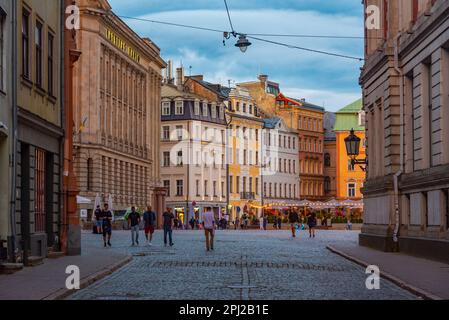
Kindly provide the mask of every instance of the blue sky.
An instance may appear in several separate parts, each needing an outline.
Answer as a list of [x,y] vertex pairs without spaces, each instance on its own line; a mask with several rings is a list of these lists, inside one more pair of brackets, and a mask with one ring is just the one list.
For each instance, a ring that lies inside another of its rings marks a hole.
[[[176,68],[182,62],[188,75],[190,65],[192,74],[203,74],[208,81],[227,84],[229,79],[235,82],[252,81],[261,73],[269,75],[269,79],[280,83],[282,91],[289,96],[306,99],[331,111],[335,111],[360,97],[361,90],[358,84],[361,62],[301,51],[252,40],[253,44],[244,55],[234,45],[236,40],[230,39],[224,47],[222,34],[124,19],[139,35],[151,38],[161,49],[162,56],[165,60],[172,59]],[[360,0],[228,0],[234,27],[239,33],[312,34],[363,36],[363,8]],[[212,28],[222,30],[230,30],[223,0],[108,0],[117,15],[143,18]],[[359,57],[363,57],[363,40],[342,40],[291,38],[270,38],[268,39],[298,46]]]

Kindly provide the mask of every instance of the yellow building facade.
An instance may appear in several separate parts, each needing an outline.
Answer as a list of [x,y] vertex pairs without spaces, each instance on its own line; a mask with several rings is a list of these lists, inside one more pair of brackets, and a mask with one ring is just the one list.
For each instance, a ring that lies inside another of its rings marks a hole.
[[241,217],[245,214],[251,217],[260,217],[262,213],[261,168],[261,140],[264,124],[254,100],[247,89],[238,86],[232,89],[229,96],[228,119],[231,119],[228,134],[228,155],[229,173],[228,177],[229,193],[229,211],[232,222]]
[[349,136],[351,129],[354,129],[355,135],[361,139],[359,159],[365,159],[366,155],[365,151],[365,118],[362,109],[362,101],[361,99],[336,112],[336,120],[334,128],[336,136],[336,155],[337,159],[336,166],[336,193],[337,199],[343,200],[348,199],[355,200],[359,200],[363,198],[361,191],[365,180],[366,174],[360,165],[352,165],[350,158],[347,153],[344,139]]

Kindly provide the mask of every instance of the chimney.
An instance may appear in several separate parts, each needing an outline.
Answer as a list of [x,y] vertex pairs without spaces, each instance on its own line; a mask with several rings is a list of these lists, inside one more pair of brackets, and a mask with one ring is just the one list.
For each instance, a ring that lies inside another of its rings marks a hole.
[[176,86],[179,88],[177,89],[181,91],[183,90],[184,78],[184,71],[182,67],[176,69]]
[[259,74],[258,79],[261,81],[259,82],[266,83],[268,79],[268,76],[266,75],[260,75]]

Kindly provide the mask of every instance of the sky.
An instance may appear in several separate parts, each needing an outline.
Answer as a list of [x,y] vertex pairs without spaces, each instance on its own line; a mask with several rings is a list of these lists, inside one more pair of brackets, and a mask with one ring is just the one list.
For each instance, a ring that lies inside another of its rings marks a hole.
[[[142,37],[148,37],[161,48],[161,54],[164,60],[172,60],[175,68],[183,65],[187,75],[203,74],[206,81],[228,85],[229,81],[236,83],[256,80],[258,74],[267,74],[270,80],[280,83],[281,91],[288,96],[305,99],[330,111],[336,111],[361,97],[361,91],[358,80],[362,63],[356,60],[345,59],[283,47],[250,39],[252,44],[244,54],[234,46],[237,40],[231,37],[223,46],[223,35],[219,33],[188,29],[123,18],[124,21]],[[227,0],[235,31],[242,33],[337,35],[363,37],[363,8],[359,0]],[[191,25],[221,30],[231,31],[223,0],[108,0],[117,16],[132,17]],[[329,39],[265,37],[267,39],[292,45],[358,57],[363,57],[363,39]]]

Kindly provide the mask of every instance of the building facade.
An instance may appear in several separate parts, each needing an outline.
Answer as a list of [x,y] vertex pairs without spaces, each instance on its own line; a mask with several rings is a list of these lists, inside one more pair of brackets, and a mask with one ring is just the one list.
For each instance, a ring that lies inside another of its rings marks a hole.
[[287,97],[281,93],[278,96],[276,102],[278,116],[282,118],[287,125],[298,132],[299,154],[300,194],[302,199],[306,199],[312,201],[319,201],[324,200],[324,158],[323,154],[324,150],[324,116],[325,112],[324,108],[314,105],[305,101]]
[[337,156],[336,135],[334,130],[335,122],[336,118],[335,113],[330,112],[326,112],[324,116],[324,181],[324,195],[326,199],[331,199],[337,197]]
[[347,154],[345,142],[345,138],[349,136],[352,128],[356,136],[361,139],[360,150],[360,159],[366,158],[365,137],[365,114],[363,110],[362,100],[360,99],[336,112],[336,121],[334,127],[334,131],[336,135],[336,198],[339,200],[359,200],[363,198],[361,190],[365,181],[365,169],[363,165],[352,164],[352,161]]
[[249,90],[238,85],[229,92],[228,117],[230,118],[229,135],[229,174],[228,178],[229,188],[229,202],[230,214],[232,221],[243,216],[245,214],[252,217],[260,217],[262,213],[261,167],[262,145],[262,131],[264,127],[264,123],[255,100],[251,95]]
[[16,25],[14,36],[16,43],[13,48],[17,48],[17,59],[12,67],[17,69],[13,72],[15,85],[13,97],[14,128],[17,132],[17,139],[13,146],[13,175],[15,175],[15,201],[12,209],[16,212],[12,218],[12,250],[18,250],[17,261],[22,261],[26,264],[30,263],[32,257],[45,258],[50,250],[59,250],[60,242],[63,206],[61,194],[62,189],[63,127],[63,95],[61,62],[63,53],[62,34],[62,1],[19,0],[14,2]]
[[13,91],[12,87],[13,81],[13,72],[12,68],[13,64],[13,32],[12,23],[14,15],[14,0],[1,0],[0,3],[0,104],[2,107],[0,109],[0,174],[3,178],[0,187],[0,261],[8,259],[8,241],[11,237],[12,228],[10,206],[11,198],[11,186],[9,158],[13,143],[12,127],[13,123],[12,117],[13,103]]
[[75,169],[81,196],[94,200],[98,194],[106,202],[111,195],[115,213],[123,212],[132,205],[142,210],[150,203],[158,213],[162,214],[164,203],[164,192],[161,188],[159,155],[160,133],[161,70],[167,66],[160,56],[160,49],[149,39],[139,37],[119,18],[113,12],[107,1],[94,1],[80,0],[78,4],[81,12],[81,27],[78,31],[78,47],[83,53],[74,70],[74,92],[76,111],[74,116],[75,130],[74,147]]
[[448,262],[449,240],[449,114],[448,87],[449,69],[449,2],[442,0],[403,1],[398,4],[392,1],[364,1],[364,5],[378,5],[382,12],[382,30],[366,30],[366,61],[360,79],[363,88],[364,108],[366,115],[367,153],[367,180],[363,188],[365,208],[365,222],[360,238],[360,244],[388,251],[399,250],[441,260]]
[[275,209],[280,210],[294,206],[298,203],[300,182],[299,177],[299,162],[298,135],[297,131],[286,126],[282,119],[278,118],[264,119],[264,146],[262,150],[262,159],[263,163],[262,170],[263,206],[269,209]]
[[162,88],[161,123],[161,177],[164,187],[168,190],[167,199],[167,207],[172,208],[176,218],[186,226],[192,218],[202,221],[202,216],[205,211],[213,211],[217,220],[225,216],[227,204],[226,163],[226,132],[225,105],[222,97],[205,85],[202,77],[198,76],[185,80],[183,74],[183,68],[178,68],[176,84],[167,81]]
[[268,75],[259,75],[256,81],[245,82],[238,84],[239,87],[247,89],[257,105],[259,109],[259,113],[267,116],[268,117],[272,117],[276,116],[276,98],[280,92],[280,88],[279,83],[274,82],[268,80]]

